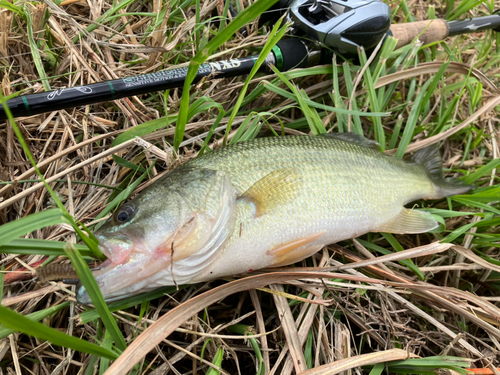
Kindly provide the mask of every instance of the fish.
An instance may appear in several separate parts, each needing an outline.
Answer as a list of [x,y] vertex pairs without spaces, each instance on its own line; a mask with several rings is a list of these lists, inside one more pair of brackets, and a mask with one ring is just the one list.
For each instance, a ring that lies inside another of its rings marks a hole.
[[[286,266],[307,258],[327,245],[360,236],[369,232],[383,232],[401,234],[418,234],[436,229],[440,225],[431,214],[405,205],[423,199],[437,199],[468,192],[472,187],[455,178],[444,178],[439,146],[432,146],[419,150],[406,161],[383,153],[377,143],[355,133],[329,133],[321,136],[286,136],[258,138],[225,146],[193,159],[174,169],[117,209],[113,215],[95,234],[104,255],[108,258],[93,274],[106,301],[112,301],[165,286],[192,284],[245,273],[264,268]],[[76,300],[87,305],[91,300],[84,286],[79,284]]]

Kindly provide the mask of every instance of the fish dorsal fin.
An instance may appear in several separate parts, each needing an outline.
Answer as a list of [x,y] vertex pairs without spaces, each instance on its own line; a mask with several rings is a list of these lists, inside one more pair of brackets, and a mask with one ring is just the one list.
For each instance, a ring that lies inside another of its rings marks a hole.
[[302,182],[302,176],[290,168],[276,170],[270,173],[261,179],[255,182],[245,193],[241,195],[239,199],[245,200],[255,205],[255,216],[259,217],[278,205],[285,204],[296,198],[301,189]]
[[355,144],[361,146],[374,149],[381,150],[380,145],[376,141],[370,140],[362,135],[352,132],[344,132],[342,133],[327,133],[321,135],[329,138],[336,139],[346,142]]
[[381,227],[377,228],[377,231],[390,233],[403,234],[412,234],[428,232],[438,227],[439,225],[437,221],[428,213],[421,211],[403,208],[403,209],[396,217],[385,223]]

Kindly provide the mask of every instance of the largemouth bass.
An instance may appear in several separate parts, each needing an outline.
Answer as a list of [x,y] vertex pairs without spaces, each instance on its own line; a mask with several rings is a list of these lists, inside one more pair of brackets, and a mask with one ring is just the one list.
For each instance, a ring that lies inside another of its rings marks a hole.
[[[408,203],[422,199],[437,199],[469,191],[471,187],[455,179],[443,179],[440,153],[436,146],[420,150],[407,162],[382,153],[376,143],[352,133],[321,136],[295,136],[264,138],[233,144],[205,154],[175,169],[118,209],[113,216],[96,234],[103,252],[108,258],[94,274],[105,299],[111,301],[164,286],[195,283],[263,268],[289,265],[310,256],[326,245],[359,236],[368,232],[423,233],[438,227],[438,223],[428,213],[403,207]],[[80,286],[76,298],[82,303],[90,303],[85,287]]]

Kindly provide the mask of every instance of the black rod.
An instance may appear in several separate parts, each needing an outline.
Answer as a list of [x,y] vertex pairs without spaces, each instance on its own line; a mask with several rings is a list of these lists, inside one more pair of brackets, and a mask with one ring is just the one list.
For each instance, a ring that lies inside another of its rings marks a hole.
[[[100,82],[92,84],[21,96],[8,100],[6,104],[12,113],[13,117],[29,116],[64,109],[104,102],[151,92],[183,87],[188,70],[187,66],[121,79]],[[285,71],[298,67],[305,67],[308,60],[308,49],[300,39],[286,39],[278,42],[267,57],[263,67],[273,64],[281,71]],[[200,66],[193,84],[197,83],[205,77],[212,78],[226,78],[248,74],[255,65],[258,55],[249,57],[205,63]],[[7,119],[4,107],[0,104],[0,120]]]
[[448,22],[449,36],[453,36],[470,33],[478,32],[491,29],[498,31],[498,29],[500,26],[500,15],[493,15],[481,17],[458,21],[452,21]]
[[[8,100],[7,105],[11,110],[13,117],[29,116],[64,109],[109,101],[156,91],[166,90],[183,86],[188,70],[187,66],[126,78],[100,82],[92,84],[21,96]],[[198,82],[203,78],[211,75],[215,78],[224,78],[247,74],[251,71],[258,56],[251,56],[245,58],[224,60],[202,64],[199,69],[193,84]],[[7,118],[4,108],[0,105],[0,121]]]

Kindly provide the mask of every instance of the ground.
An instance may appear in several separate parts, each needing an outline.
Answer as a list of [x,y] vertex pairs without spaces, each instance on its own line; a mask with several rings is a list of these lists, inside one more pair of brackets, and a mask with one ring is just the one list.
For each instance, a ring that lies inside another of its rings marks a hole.
[[[0,246],[0,263],[6,280],[0,284],[3,308],[0,319],[0,374],[63,374],[124,373],[108,367],[127,345],[128,349],[113,366],[130,360],[135,374],[212,374],[295,373],[319,374],[338,373],[321,366],[347,363],[340,373],[424,373],[451,363],[463,368],[490,368],[499,367],[500,210],[499,159],[499,38],[495,31],[482,31],[427,44],[416,41],[397,50],[390,39],[376,54],[366,50],[354,57],[328,53],[321,64],[281,75],[271,71],[229,78],[208,77],[187,90],[174,88],[122,99],[24,117],[0,123]],[[111,316],[102,304],[97,311],[75,303],[73,285],[38,283],[31,274],[42,262],[69,263],[62,245],[76,242],[87,260],[96,255],[81,242],[75,221],[92,230],[124,199],[140,191],[173,168],[197,156],[201,150],[262,136],[324,133],[354,131],[378,142],[386,152],[403,158],[430,144],[440,144],[445,174],[476,185],[474,192],[446,199],[415,203],[443,220],[442,229],[421,235],[371,234],[330,246],[281,273],[242,275],[233,285],[224,280],[160,292],[110,306]],[[269,24],[259,27],[258,21],[245,21],[246,27],[235,32],[226,28],[235,17],[221,1],[72,1],[46,2],[0,2],[0,73],[3,97],[16,93],[29,94],[156,72],[188,64],[257,55],[281,37]],[[500,6],[500,1],[445,1],[400,0],[390,2],[394,24],[438,18],[451,20],[487,16]],[[31,326],[9,310],[96,345],[89,346],[50,331],[43,333],[38,325]],[[412,355],[422,357],[406,370],[394,362]],[[252,5],[247,0],[231,2],[236,14]],[[33,169],[28,152],[51,188],[50,193]],[[370,260],[348,269],[321,269]],[[181,105],[182,93],[192,106]],[[281,29],[287,38],[292,30]],[[309,272],[306,277],[292,272]]]

